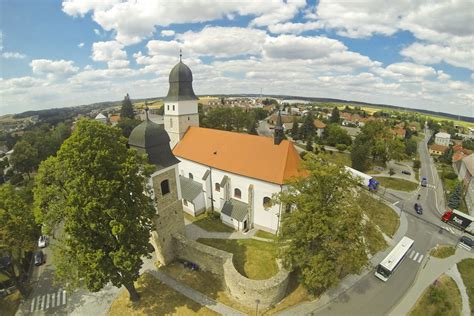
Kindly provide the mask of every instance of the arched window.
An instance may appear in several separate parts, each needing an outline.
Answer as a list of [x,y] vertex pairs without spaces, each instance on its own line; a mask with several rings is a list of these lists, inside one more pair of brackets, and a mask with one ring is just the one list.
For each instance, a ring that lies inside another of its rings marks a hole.
[[162,181],[160,185],[161,187],[161,191],[163,196],[169,193],[170,193],[169,181],[167,180],[163,180],[165,181]]
[[189,173],[189,179],[193,179],[193,174],[191,173]]
[[173,121],[171,117],[170,119],[170,128],[174,127],[173,126]]
[[215,191],[220,192],[220,184],[216,182],[215,185]]
[[241,193],[240,189],[236,188],[234,190],[234,197],[241,199]]
[[175,105],[173,105],[173,111],[175,111]]
[[268,208],[272,206],[271,202],[271,198],[269,197],[264,197],[263,200],[263,204],[264,208]]
[[169,105],[167,105],[167,111],[169,111],[170,107],[169,109]]

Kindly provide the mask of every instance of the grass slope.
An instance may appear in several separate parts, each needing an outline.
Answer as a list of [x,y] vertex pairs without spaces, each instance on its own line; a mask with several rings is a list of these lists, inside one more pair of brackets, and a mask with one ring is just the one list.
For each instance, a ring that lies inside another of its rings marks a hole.
[[141,297],[140,301],[134,303],[130,302],[128,292],[123,290],[109,308],[108,316],[117,316],[130,315],[134,316],[149,315],[217,315],[219,314],[197,303],[192,300],[168,287],[150,274],[145,273],[136,281],[137,290]]
[[396,178],[382,177],[375,177],[376,180],[379,181],[381,186],[392,189],[402,191],[413,191],[417,189],[418,185],[418,183]]
[[461,304],[462,304],[460,292],[454,280],[446,275],[442,275],[438,280],[435,285],[430,285],[424,292],[421,297],[409,313],[408,316],[423,316],[427,315],[444,316],[457,316],[461,314]]
[[469,259],[464,259],[458,263],[457,262],[457,266],[463,280],[463,282],[466,288],[469,299],[471,313],[474,314],[474,259],[472,258],[467,258]]
[[216,239],[210,239],[200,238],[197,241],[206,245],[229,252],[234,254],[233,259],[236,270],[247,278],[260,280],[269,278],[275,275],[278,271],[278,267],[276,262],[277,250],[277,245],[278,244],[249,239],[236,239],[232,240]]
[[364,192],[361,192],[360,201],[360,205],[363,205],[364,211],[370,220],[375,224],[387,235],[392,237],[397,230],[400,224],[400,221],[398,216],[393,209]]

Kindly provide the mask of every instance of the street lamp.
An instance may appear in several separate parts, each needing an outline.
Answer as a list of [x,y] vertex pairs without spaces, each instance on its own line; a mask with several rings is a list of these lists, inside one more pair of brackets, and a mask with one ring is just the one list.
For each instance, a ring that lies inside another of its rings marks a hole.
[[258,314],[258,306],[260,302],[260,300],[258,299],[255,300],[256,304],[256,311],[255,315],[257,316]]

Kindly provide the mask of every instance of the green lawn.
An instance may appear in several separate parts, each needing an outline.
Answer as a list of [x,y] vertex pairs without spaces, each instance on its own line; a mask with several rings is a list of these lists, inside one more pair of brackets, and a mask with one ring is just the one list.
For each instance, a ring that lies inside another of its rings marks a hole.
[[396,178],[384,177],[375,177],[376,180],[380,182],[380,185],[391,189],[403,191],[413,191],[418,188],[418,183]]
[[471,313],[474,313],[474,259],[470,258],[466,259],[464,259],[457,263],[457,266],[463,280],[463,282],[466,288],[469,299],[470,305]]
[[264,238],[269,239],[275,240],[277,237],[276,235],[269,232],[264,231],[260,230],[258,230],[255,234],[256,237]]
[[385,249],[389,246],[388,245],[383,236],[377,229],[374,224],[370,221],[367,221],[365,227],[364,236],[369,253],[372,255],[376,254],[376,253]]
[[216,212],[214,216],[209,213],[203,213],[196,217],[194,217],[184,212],[184,217],[201,228],[207,231],[212,232],[228,232],[230,233],[235,231],[234,229],[222,223]]
[[397,230],[399,226],[400,222],[399,218],[395,211],[384,203],[376,199],[364,192],[361,192],[359,199],[359,203],[363,206],[364,212],[374,224],[375,224],[388,236],[392,237]]
[[130,302],[128,293],[124,288],[111,305],[107,314],[109,316],[115,316],[130,315],[134,316],[157,315],[217,315],[219,314],[199,304],[161,282],[149,273],[145,273],[136,281],[136,288],[140,296],[140,300],[134,303]]
[[455,251],[455,248],[451,246],[439,246],[435,248],[434,248],[430,251],[430,255],[437,258],[446,258],[451,256],[454,255]]
[[448,276],[442,275],[438,280],[435,285],[430,285],[424,292],[415,305],[411,310],[408,315],[413,316],[437,315],[444,316],[456,316],[461,315],[461,304],[462,304],[460,292],[454,280]]
[[275,275],[278,271],[278,267],[276,262],[277,250],[278,249],[277,244],[250,239],[236,239],[232,240],[226,239],[207,239],[201,238],[196,241],[234,254],[233,261],[236,268],[241,274],[251,279],[267,279]]
[[347,166],[351,167],[352,165],[351,159],[349,154],[345,153],[329,151],[326,151],[321,154],[322,158],[334,163],[340,166]]

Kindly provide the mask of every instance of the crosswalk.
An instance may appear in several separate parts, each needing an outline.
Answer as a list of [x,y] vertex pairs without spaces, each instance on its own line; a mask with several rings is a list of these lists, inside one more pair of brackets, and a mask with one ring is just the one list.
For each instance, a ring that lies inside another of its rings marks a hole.
[[38,296],[33,298],[31,303],[30,312],[41,311],[61,306],[67,304],[67,294],[65,290],[60,289],[56,292]]
[[418,263],[421,263],[424,257],[424,255],[420,253],[415,251],[416,250],[411,250],[409,257],[409,258]]
[[443,226],[442,228],[447,231],[448,231],[453,234],[455,234],[455,232],[456,232],[454,228],[447,226]]

